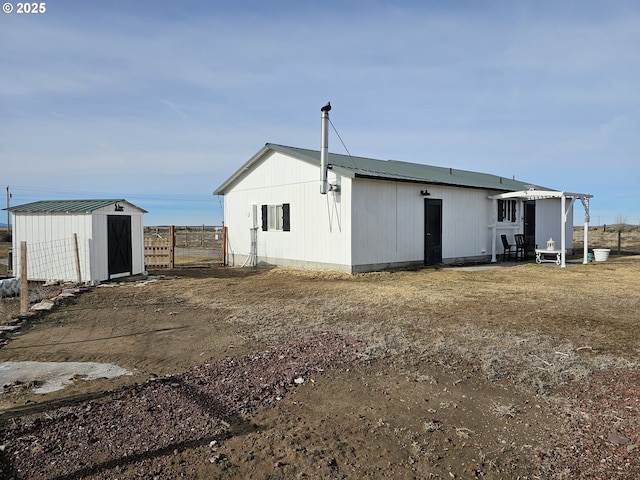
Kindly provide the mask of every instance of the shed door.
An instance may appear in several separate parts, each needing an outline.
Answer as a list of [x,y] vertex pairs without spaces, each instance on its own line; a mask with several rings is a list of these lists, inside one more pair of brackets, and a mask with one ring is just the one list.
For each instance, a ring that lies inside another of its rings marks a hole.
[[425,226],[424,261],[425,265],[432,265],[442,263],[442,199],[425,199]]
[[130,275],[132,271],[132,247],[131,224],[131,217],[122,215],[107,215],[108,242],[108,268],[109,278],[116,276]]

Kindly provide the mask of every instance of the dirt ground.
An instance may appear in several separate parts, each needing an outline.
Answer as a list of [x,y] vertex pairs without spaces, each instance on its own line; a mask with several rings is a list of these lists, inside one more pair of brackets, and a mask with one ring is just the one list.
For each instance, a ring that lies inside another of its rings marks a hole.
[[[131,371],[134,375],[86,382],[80,378],[63,390],[43,395],[32,394],[28,385],[13,385],[0,394],[1,478],[401,478],[640,478],[640,403],[639,256],[624,256],[601,263],[567,266],[521,264],[505,268],[477,269],[429,268],[413,271],[349,275],[276,269],[258,270],[220,267],[151,272],[162,275],[157,281],[116,283],[89,289],[61,303],[54,311],[32,317],[17,336],[0,349],[0,361],[84,361],[113,363]],[[119,422],[128,423],[127,432],[112,440],[124,448],[135,443],[135,454],[97,453],[91,443],[107,448],[99,434],[72,442],[74,431],[89,429],[107,431]],[[195,401],[178,403],[170,388],[184,382],[215,397],[224,408],[203,412]],[[4,322],[16,315],[19,299],[2,299],[0,317]],[[208,390],[235,378],[234,393]],[[261,394],[243,384],[259,377]],[[145,416],[155,408],[158,417]]]

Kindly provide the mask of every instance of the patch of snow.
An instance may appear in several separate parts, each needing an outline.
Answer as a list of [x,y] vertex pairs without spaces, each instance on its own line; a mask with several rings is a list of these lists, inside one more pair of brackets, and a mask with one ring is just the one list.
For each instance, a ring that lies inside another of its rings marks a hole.
[[4,387],[18,382],[23,383],[34,382],[33,392],[39,394],[47,393],[59,390],[72,383],[74,379],[91,380],[99,378],[112,378],[124,375],[132,375],[130,371],[113,364],[90,362],[37,362],[33,361],[13,362],[0,362],[0,386],[4,392]]

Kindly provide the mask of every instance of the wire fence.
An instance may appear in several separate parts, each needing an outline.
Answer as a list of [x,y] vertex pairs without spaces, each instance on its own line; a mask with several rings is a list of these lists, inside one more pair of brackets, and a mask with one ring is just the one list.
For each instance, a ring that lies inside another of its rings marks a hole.
[[77,240],[73,237],[69,238],[38,243],[29,243],[27,247],[26,266],[27,264],[27,278],[31,281],[42,281],[46,282],[63,281],[79,281],[80,255],[77,245]]
[[[81,252],[78,246],[77,234],[72,237],[41,242],[28,243],[24,241],[20,242],[18,253],[10,250],[7,266],[11,265],[14,276],[13,278],[0,278],[0,297],[20,295],[20,314],[26,314],[29,309],[29,303],[33,301],[39,301],[47,296],[47,288],[55,284],[66,282],[81,283]],[[41,286],[33,288],[33,282],[37,282]],[[14,252],[17,256],[13,257]]]

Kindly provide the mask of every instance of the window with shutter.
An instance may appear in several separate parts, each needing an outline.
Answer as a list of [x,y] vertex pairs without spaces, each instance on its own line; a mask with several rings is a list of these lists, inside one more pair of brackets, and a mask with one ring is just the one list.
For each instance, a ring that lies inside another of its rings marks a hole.
[[261,209],[262,211],[262,231],[290,231],[290,204],[286,204],[274,205],[262,205]]
[[517,218],[516,214],[516,210],[517,200],[503,200],[499,199],[497,203],[497,218],[498,222],[516,222]]

